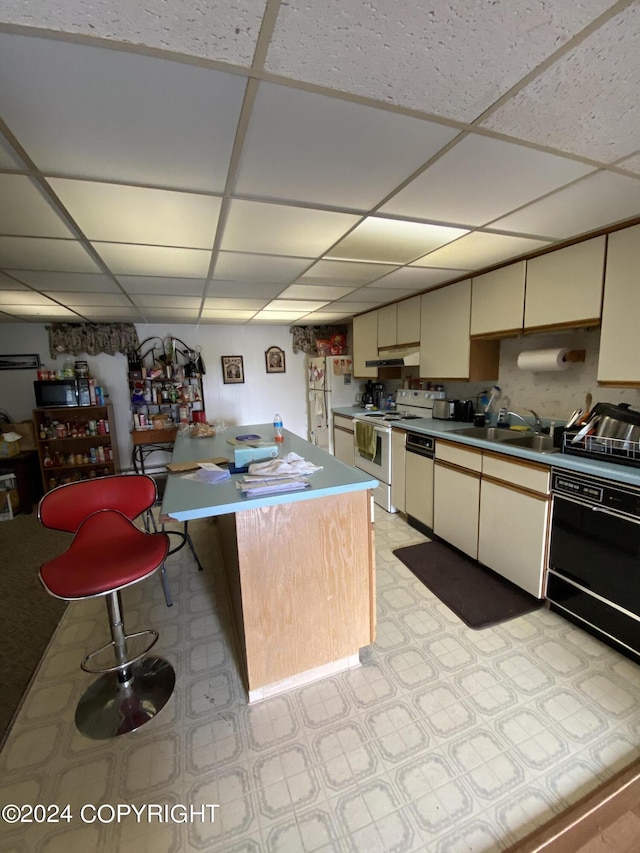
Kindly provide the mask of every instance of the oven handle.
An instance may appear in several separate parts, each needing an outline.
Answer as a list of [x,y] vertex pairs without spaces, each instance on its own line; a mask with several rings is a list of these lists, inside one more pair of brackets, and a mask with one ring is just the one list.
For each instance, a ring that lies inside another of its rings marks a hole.
[[640,518],[625,514],[616,512],[600,505],[594,505],[586,501],[577,500],[562,493],[555,493],[553,497],[559,498],[573,504],[587,508],[594,512],[599,512],[640,526]]

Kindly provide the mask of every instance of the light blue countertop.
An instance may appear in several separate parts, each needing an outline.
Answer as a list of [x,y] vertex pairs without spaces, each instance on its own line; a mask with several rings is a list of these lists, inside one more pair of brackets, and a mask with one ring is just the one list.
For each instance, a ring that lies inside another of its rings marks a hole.
[[[311,484],[309,488],[299,491],[252,498],[248,498],[236,488],[236,482],[242,478],[242,474],[232,474],[230,479],[216,484],[201,483],[189,478],[187,474],[169,474],[162,505],[162,512],[180,521],[238,512],[243,510],[307,500],[361,490],[376,489],[378,481],[366,473],[343,463],[330,454],[284,429],[284,441],[278,454],[282,459],[290,452],[295,452],[306,460],[323,468],[307,476]],[[226,440],[240,435],[255,434],[268,441],[273,440],[273,424],[260,424],[256,425],[228,427],[225,432],[210,438],[192,438],[185,434],[177,434],[171,462],[200,461],[217,457],[225,457],[233,461],[234,455],[233,446]]]
[[[395,421],[391,422],[393,427],[441,438],[447,438],[463,444],[497,452],[505,455],[533,461],[551,466],[640,487],[640,468],[564,453],[545,453],[525,448],[510,446],[508,442],[488,441],[471,437],[449,434],[453,430],[471,427],[469,423],[424,418]],[[358,407],[333,408],[334,413],[350,416],[363,413],[363,409]]]

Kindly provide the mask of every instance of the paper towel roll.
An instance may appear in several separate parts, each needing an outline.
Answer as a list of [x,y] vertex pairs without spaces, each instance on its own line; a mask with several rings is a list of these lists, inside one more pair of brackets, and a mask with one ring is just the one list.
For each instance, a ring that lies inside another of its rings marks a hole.
[[522,370],[539,371],[559,371],[566,370],[569,366],[569,362],[564,360],[564,357],[569,350],[565,348],[552,348],[527,351],[518,354],[517,363],[518,368]]

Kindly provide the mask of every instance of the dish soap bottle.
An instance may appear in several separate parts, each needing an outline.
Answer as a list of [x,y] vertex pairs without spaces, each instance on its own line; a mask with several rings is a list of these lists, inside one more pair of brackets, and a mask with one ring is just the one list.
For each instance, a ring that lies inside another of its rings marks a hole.
[[280,415],[276,413],[273,420],[274,434],[274,441],[278,444],[282,443],[284,439],[283,432],[282,434],[283,424],[282,419]]

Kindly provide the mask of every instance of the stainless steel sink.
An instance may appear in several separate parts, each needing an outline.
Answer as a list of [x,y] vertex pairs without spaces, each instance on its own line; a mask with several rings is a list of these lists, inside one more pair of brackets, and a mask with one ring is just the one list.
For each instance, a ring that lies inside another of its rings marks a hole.
[[555,448],[553,444],[553,439],[550,435],[534,434],[526,434],[508,438],[510,445],[526,448],[541,452],[548,453],[558,452],[559,448]]
[[514,431],[502,428],[490,427],[470,427],[461,429],[449,430],[450,434],[469,437],[489,441],[510,441],[513,437],[517,437]]

